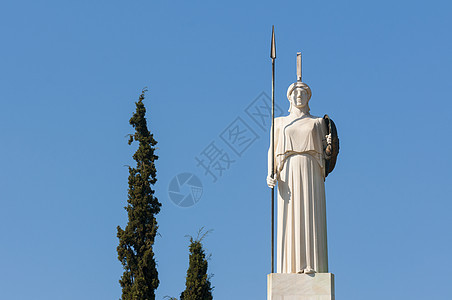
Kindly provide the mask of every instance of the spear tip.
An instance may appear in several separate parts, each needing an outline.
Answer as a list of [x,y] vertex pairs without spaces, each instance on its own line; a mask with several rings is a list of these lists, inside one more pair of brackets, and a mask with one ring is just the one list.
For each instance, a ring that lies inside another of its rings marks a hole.
[[270,57],[273,59],[277,58],[276,57],[276,48],[275,37],[274,26],[272,26],[272,35],[271,46],[271,50]]

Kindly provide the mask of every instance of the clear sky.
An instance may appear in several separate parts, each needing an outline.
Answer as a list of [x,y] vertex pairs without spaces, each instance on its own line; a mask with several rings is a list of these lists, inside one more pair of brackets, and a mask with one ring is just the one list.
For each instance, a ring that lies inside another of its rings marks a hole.
[[[160,282],[156,297],[178,296],[184,288],[188,257],[188,235],[195,235],[200,227],[214,230],[204,241],[207,252],[212,254],[209,266],[216,299],[266,299],[266,276],[270,271],[270,191],[266,185],[266,157],[269,144],[268,127],[261,128],[247,112],[271,93],[270,26],[275,24],[277,41],[276,102],[282,113],[287,113],[286,89],[296,78],[296,51],[303,51],[303,79],[312,87],[311,114],[321,116],[328,113],[337,126],[342,146],[336,168],[326,181],[330,271],[336,275],[336,299],[360,300],[401,299],[450,299],[452,228],[451,140],[450,134],[452,50],[451,1],[141,1],[23,1],[0,2],[0,240],[0,299],[119,299],[121,291],[118,281],[123,271],[117,256],[116,225],[126,225],[127,173],[136,147],[127,145],[126,135],[133,132],[128,122],[142,88],[149,87],[145,102],[149,126],[158,142],[158,181],[155,188],[163,207],[158,219],[160,229],[155,246]],[[203,194],[195,205],[183,208],[172,203],[167,192],[171,179],[183,172],[193,173],[203,184]],[[213,144],[231,161],[215,181],[196,162]],[[234,152],[223,132],[238,125],[248,127],[248,136]]]

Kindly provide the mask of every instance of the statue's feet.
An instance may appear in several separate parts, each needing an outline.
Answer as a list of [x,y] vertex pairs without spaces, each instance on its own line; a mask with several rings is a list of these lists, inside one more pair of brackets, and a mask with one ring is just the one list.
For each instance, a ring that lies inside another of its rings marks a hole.
[[315,273],[315,270],[310,267],[308,267],[302,271],[306,274],[311,274]]

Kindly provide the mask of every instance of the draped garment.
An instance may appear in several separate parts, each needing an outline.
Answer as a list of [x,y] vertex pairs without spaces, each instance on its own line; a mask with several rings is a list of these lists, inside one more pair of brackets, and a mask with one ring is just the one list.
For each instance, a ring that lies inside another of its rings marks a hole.
[[277,220],[277,273],[301,273],[308,269],[312,269],[320,274],[328,271],[326,213],[325,192],[324,184],[325,176],[325,163],[324,150],[326,145],[325,136],[327,134],[324,119],[307,115],[296,119],[290,116],[275,119],[275,171],[278,181]]

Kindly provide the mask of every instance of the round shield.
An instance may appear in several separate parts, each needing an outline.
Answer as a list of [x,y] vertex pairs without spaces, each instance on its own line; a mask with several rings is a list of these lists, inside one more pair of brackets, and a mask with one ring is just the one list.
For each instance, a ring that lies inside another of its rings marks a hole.
[[331,145],[328,145],[326,151],[325,151],[329,157],[325,160],[325,177],[329,175],[328,174],[332,172],[335,166],[339,152],[339,140],[336,127],[334,123],[329,117],[328,115],[325,115],[324,118],[327,129],[328,134],[331,134]]

